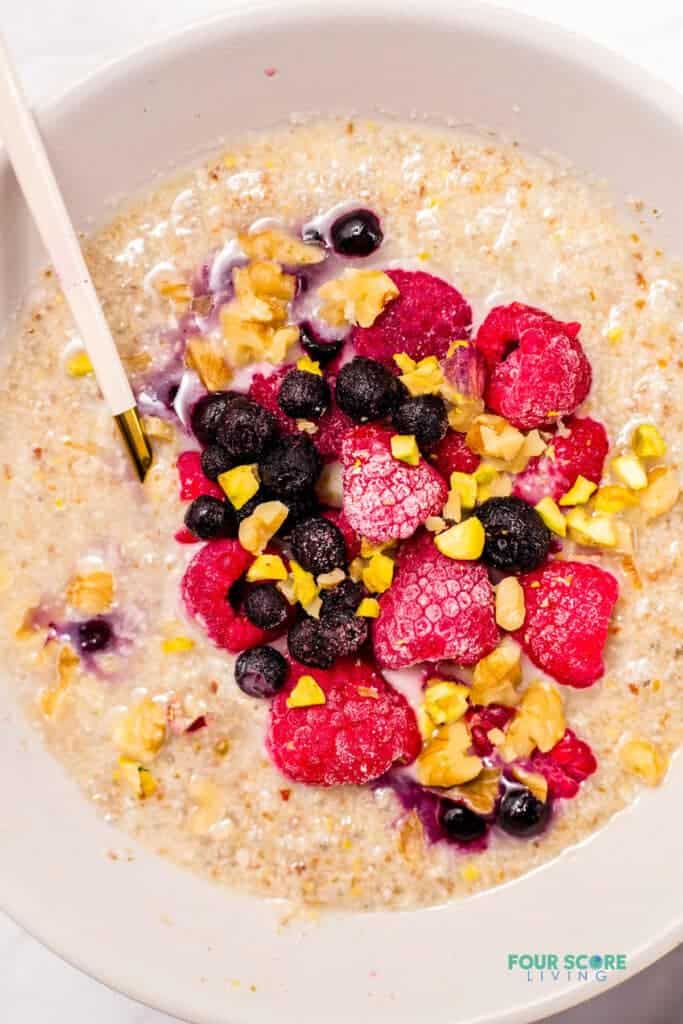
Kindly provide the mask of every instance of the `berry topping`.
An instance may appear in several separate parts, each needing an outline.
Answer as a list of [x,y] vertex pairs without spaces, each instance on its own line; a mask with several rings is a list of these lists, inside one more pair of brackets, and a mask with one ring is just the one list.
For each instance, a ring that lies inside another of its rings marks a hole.
[[330,389],[324,378],[318,374],[312,373],[297,369],[293,369],[288,372],[282,381],[278,396],[278,402],[283,411],[290,417],[317,420],[323,415],[330,403]]
[[487,405],[508,420],[513,426],[525,430],[556,423],[559,417],[572,414],[589,393],[592,377],[591,368],[578,338],[579,324],[563,324],[540,310],[515,303],[508,307],[495,307],[479,328],[476,343],[487,360],[491,373],[486,394]]
[[177,468],[179,476],[181,500],[193,500],[202,495],[208,495],[221,500],[225,498],[222,489],[214,482],[205,476],[201,467],[201,457],[199,451],[186,451],[179,455],[177,461]]
[[347,577],[334,587],[321,591],[321,619],[334,612],[343,611],[354,615],[365,595],[363,585]]
[[333,397],[331,406],[318,422],[318,430],[312,438],[317,449],[324,458],[338,459],[341,448],[341,444],[344,436],[355,424],[339,407]]
[[569,561],[554,561],[537,570],[519,578],[525,594],[526,617],[524,624],[515,635],[526,653],[537,666],[561,683],[579,688],[588,687],[604,674],[603,651],[606,642],[611,613],[618,596],[618,583],[611,574],[593,564]]
[[78,624],[76,640],[79,650],[83,653],[94,653],[107,647],[111,641],[113,635],[111,627],[107,620],[102,618],[94,618]]
[[322,517],[314,517],[302,521],[295,526],[290,535],[290,541],[295,559],[303,568],[317,576],[338,569],[344,569],[346,565],[346,546],[343,533],[332,521]]
[[230,593],[252,563],[253,557],[235,540],[229,539],[206,543],[188,565],[181,583],[181,592],[189,615],[199,621],[209,637],[217,646],[235,653],[263,642],[264,632],[252,624],[242,612],[236,611],[230,600]]
[[209,480],[216,481],[221,474],[230,470],[235,465],[235,461],[221,445],[217,444],[212,444],[205,448],[201,455],[201,467],[204,474]]
[[473,452],[466,444],[465,434],[449,430],[445,437],[430,452],[429,458],[437,470],[446,480],[450,480],[451,473],[457,472],[470,474],[474,472],[480,463],[480,456]]
[[354,327],[352,334],[352,341],[359,355],[371,357],[394,369],[394,354],[404,353],[417,361],[431,355],[443,358],[454,340],[468,337],[471,324],[471,308],[461,294],[447,282],[422,271],[388,270],[387,275],[399,290],[399,295],[390,302],[370,327]]
[[494,617],[494,595],[485,568],[478,564],[453,560],[441,554],[434,545],[432,535],[422,534],[404,546],[397,560],[393,585],[379,599],[381,614],[375,623],[373,640],[376,658],[380,666],[392,669],[406,667],[421,661],[453,660],[463,665],[473,665],[496,647],[499,636]]
[[477,756],[484,757],[491,755],[494,749],[493,745],[488,737],[488,733],[495,728],[503,732],[515,714],[515,708],[493,703],[485,706],[474,705],[468,708],[465,717],[472,739],[472,746]]
[[330,233],[331,240],[334,251],[341,255],[349,257],[366,257],[379,248],[383,240],[383,234],[378,217],[371,211],[364,209],[359,209],[343,215],[336,219],[332,225]]
[[445,437],[448,427],[446,407],[443,399],[436,395],[427,394],[409,398],[401,403],[395,411],[392,418],[393,425],[400,435],[413,435],[419,447],[424,451],[432,448]]
[[224,412],[217,430],[217,440],[235,461],[241,463],[249,463],[261,458],[277,436],[277,424],[273,415],[257,403],[243,396],[239,396],[230,402]]
[[332,665],[336,657],[336,653],[327,634],[322,630],[320,621],[310,617],[302,617],[290,628],[287,639],[289,652],[292,657],[303,664],[323,668],[327,668]]
[[517,573],[531,571],[546,561],[551,541],[551,533],[536,510],[522,499],[513,497],[495,497],[487,500],[477,507],[476,514],[484,528],[485,542],[482,557],[486,564],[501,571]]
[[391,414],[405,393],[399,381],[380,363],[373,359],[358,356],[342,367],[336,379],[335,396],[340,409],[355,422],[360,423],[384,418]]
[[345,514],[342,509],[333,508],[325,510],[324,517],[337,526],[342,533],[345,541],[347,561],[351,561],[360,554],[360,539],[349,522]]
[[430,516],[439,514],[446,500],[448,489],[444,481],[435,470],[421,458],[417,466],[410,466],[393,458],[391,447],[392,430],[373,426],[353,428],[343,439],[341,457],[343,472],[344,512],[352,528],[360,535],[376,541],[408,538]]
[[577,794],[580,784],[597,770],[597,762],[588,744],[578,738],[571,729],[567,729],[561,740],[546,754],[536,750],[531,759],[531,769],[544,775],[548,783],[548,791],[551,796],[557,798],[572,798]]
[[305,322],[300,325],[300,343],[305,352],[323,368],[333,361],[343,348],[345,339],[341,338],[329,340],[320,337],[309,322]]
[[289,672],[289,665],[281,653],[271,646],[256,646],[241,653],[237,659],[235,666],[235,679],[240,689],[249,696],[257,698],[272,698],[283,688]]
[[252,624],[264,630],[273,630],[278,629],[284,625],[288,617],[289,607],[287,601],[273,583],[265,582],[248,588],[243,604],[244,613]]
[[297,433],[298,429],[295,421],[285,413],[279,403],[278,398],[281,384],[286,375],[293,369],[290,365],[285,365],[266,376],[259,373],[254,375],[249,391],[249,398],[264,408],[274,416],[282,433]]
[[225,391],[211,392],[199,399],[193,407],[191,415],[191,427],[196,438],[204,445],[210,445],[216,441],[218,427],[228,406],[237,395],[233,392]]
[[569,492],[579,476],[596,484],[600,483],[604,463],[609,447],[607,434],[602,424],[590,418],[573,418],[567,421],[566,430],[554,437],[551,442],[551,451],[531,458],[523,472],[516,476],[513,491],[515,495],[535,505],[545,497],[550,497],[556,501]]
[[528,789],[513,789],[504,796],[498,812],[497,823],[504,831],[513,836],[529,838],[539,834],[545,826],[550,816],[550,806],[536,798]]
[[237,533],[237,521],[233,507],[227,502],[208,495],[201,495],[194,500],[187,510],[184,519],[186,527],[196,536],[203,540],[210,540],[225,537],[234,537]]
[[307,435],[285,436],[274,443],[259,463],[260,476],[263,486],[279,499],[297,498],[313,488],[321,468],[319,455],[313,443]]
[[320,628],[324,637],[324,642],[328,648],[334,652],[335,658],[356,655],[367,640],[369,631],[367,619],[356,615],[354,611],[342,608],[329,609],[320,620]]
[[267,745],[273,761],[282,773],[297,782],[323,786],[351,784],[362,785],[382,776],[396,763],[411,763],[420,751],[421,741],[414,713],[403,696],[391,688],[372,667],[362,662],[342,660],[330,671],[315,670],[314,677],[325,702],[310,706],[289,707],[287,699],[306,669],[292,664],[289,684],[272,703]]
[[442,800],[439,811],[439,823],[447,837],[461,843],[468,843],[484,837],[487,831],[487,823],[482,817],[463,804],[456,803],[449,800]]

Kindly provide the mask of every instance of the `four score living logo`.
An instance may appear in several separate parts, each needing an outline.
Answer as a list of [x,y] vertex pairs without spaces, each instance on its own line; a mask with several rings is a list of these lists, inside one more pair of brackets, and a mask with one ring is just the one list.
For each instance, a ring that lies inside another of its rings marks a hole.
[[616,972],[625,971],[627,966],[626,954],[607,953],[603,954],[579,953],[556,954],[552,953],[509,953],[507,957],[508,971],[523,972],[530,983],[560,981],[592,981],[603,982]]

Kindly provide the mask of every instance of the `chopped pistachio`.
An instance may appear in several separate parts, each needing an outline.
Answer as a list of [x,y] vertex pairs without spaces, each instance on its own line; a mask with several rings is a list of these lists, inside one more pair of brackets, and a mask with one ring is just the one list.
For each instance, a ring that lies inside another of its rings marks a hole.
[[74,377],[81,377],[89,375],[93,373],[93,367],[89,357],[85,351],[79,351],[70,356],[66,364],[66,371],[69,376]]
[[546,496],[534,507],[547,527],[555,534],[562,537],[566,536],[566,521],[559,507],[552,497]]
[[401,461],[411,466],[417,466],[420,461],[420,452],[415,439],[414,435],[393,435],[390,440],[391,451],[392,455],[396,460]]
[[646,472],[638,456],[634,454],[627,454],[615,457],[611,463],[611,469],[615,476],[626,486],[635,491],[642,490],[647,487],[648,481]]
[[485,540],[485,532],[482,524],[476,516],[472,516],[465,520],[436,535],[434,542],[438,550],[449,558],[461,560],[477,560],[483,552]]
[[380,609],[379,602],[374,598],[364,598],[360,603],[355,614],[360,617],[369,618],[378,618],[380,614]]
[[634,453],[641,458],[661,458],[666,452],[666,442],[656,426],[652,424],[640,424],[634,431],[631,439],[631,443]]
[[164,742],[166,731],[166,710],[163,704],[154,701],[147,695],[128,710],[117,723],[113,732],[113,740],[124,756],[145,764],[151,762],[156,756]]
[[518,629],[523,625],[526,614],[524,592],[517,578],[513,576],[507,576],[495,587],[495,616],[497,624],[503,629],[511,632]]
[[634,492],[623,486],[617,485],[607,485],[600,488],[595,495],[594,506],[597,513],[612,514],[617,513],[629,507],[637,506],[639,502],[639,492]]
[[260,485],[257,465],[253,464],[237,466],[220,474],[217,479],[219,484],[235,509],[240,510],[257,492]]
[[362,570],[362,579],[367,589],[373,593],[382,593],[390,587],[393,580],[394,566],[394,561],[387,555],[380,553],[372,554],[368,565]]
[[194,640],[189,637],[181,635],[167,638],[162,641],[162,651],[169,654],[186,652],[194,648],[195,644]]
[[256,558],[247,571],[247,582],[254,582],[266,580],[282,581],[287,579],[288,573],[287,569],[281,557],[277,555],[263,554]]
[[475,507],[477,500],[478,483],[476,477],[472,474],[465,473],[460,471],[454,471],[450,477],[450,489],[460,498],[460,504],[463,509],[471,509]]
[[612,520],[604,515],[596,515],[590,516],[584,508],[576,507],[567,512],[566,521],[570,538],[583,545],[609,548],[617,546],[617,534]]
[[574,506],[586,503],[597,489],[597,485],[583,476],[579,475],[570,489],[559,499],[559,506]]
[[251,514],[240,523],[238,537],[241,544],[247,551],[256,555],[261,553],[286,519],[289,511],[286,505],[279,501],[270,501],[259,504]]
[[680,495],[680,485],[676,471],[670,467],[658,467],[648,473],[648,486],[641,494],[641,506],[647,522],[667,513],[674,507]]
[[313,676],[309,675],[301,675],[286,700],[286,704],[288,708],[299,708],[326,704],[326,699],[325,694]]
[[296,366],[298,370],[312,374],[312,375],[323,376],[319,362],[313,360],[309,356],[305,355],[297,360]]

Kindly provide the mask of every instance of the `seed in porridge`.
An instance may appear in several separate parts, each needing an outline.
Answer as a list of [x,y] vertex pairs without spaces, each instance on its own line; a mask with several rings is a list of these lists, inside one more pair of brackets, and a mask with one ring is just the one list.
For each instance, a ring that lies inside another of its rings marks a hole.
[[221,391],[205,395],[196,402],[191,412],[191,424],[194,435],[203,445],[210,445],[216,442],[218,428],[229,405],[238,395],[234,392],[226,391]]
[[259,462],[259,472],[263,485],[278,498],[286,500],[313,489],[321,468],[321,461],[314,444],[308,436],[300,434],[296,436],[284,437],[274,442]]
[[655,425],[645,423],[636,427],[633,433],[631,440],[632,447],[636,455],[642,458],[661,458],[666,452],[666,442]]
[[486,820],[463,804],[456,803],[449,800],[443,800],[440,805],[439,814],[439,823],[447,837],[461,843],[468,843],[482,838],[486,835],[488,828]]
[[313,618],[307,616],[300,619],[290,628],[287,639],[289,654],[295,659],[305,665],[322,668],[329,668],[335,660],[336,653],[331,644],[329,635],[323,630],[321,622]]
[[256,462],[275,439],[278,431],[275,419],[266,409],[244,396],[240,396],[231,400],[224,409],[216,430],[216,439],[238,463]]
[[300,343],[307,355],[322,367],[328,366],[341,351],[344,345],[344,338],[340,338],[329,340],[320,337],[310,322],[306,321],[300,325]]
[[394,426],[400,434],[413,435],[421,450],[426,451],[432,449],[446,434],[448,427],[447,413],[445,404],[441,396],[428,394],[412,397],[401,403],[394,412],[392,420]]
[[191,637],[179,635],[165,638],[162,642],[162,648],[163,652],[169,654],[184,653],[194,649],[195,643]]
[[551,538],[550,531],[536,510],[522,499],[511,497],[490,498],[477,508],[477,515],[483,526],[486,538],[482,557],[486,564],[502,571],[518,573],[531,571],[544,562],[548,555]]
[[213,481],[218,481],[218,477],[227,472],[235,466],[235,460],[230,455],[225,448],[218,444],[211,444],[202,451],[201,458],[201,467],[202,471],[207,478]]
[[303,520],[294,527],[289,538],[294,556],[300,565],[315,576],[346,568],[346,546],[343,534],[337,526],[326,518],[320,516]]
[[497,823],[504,831],[513,836],[528,838],[538,835],[544,828],[550,817],[550,805],[537,799],[528,789],[513,789],[504,796],[498,812]]
[[261,583],[250,587],[247,591],[243,606],[244,612],[247,617],[255,626],[268,631],[277,629],[284,625],[288,617],[288,606],[285,599],[273,583]]
[[210,540],[225,537],[235,537],[237,530],[237,525],[234,511],[229,503],[208,495],[201,495],[193,501],[187,510],[184,519],[186,527],[196,536],[203,540]]
[[349,257],[367,257],[380,247],[384,238],[379,219],[372,211],[365,209],[359,209],[343,215],[336,219],[330,228],[330,236],[333,250],[341,255]]
[[292,369],[282,380],[278,396],[279,405],[288,416],[295,418],[303,418],[311,420],[318,420],[329,406],[331,397],[329,386],[326,380],[318,374],[303,369]]
[[342,367],[337,377],[335,387],[335,397],[340,408],[355,422],[360,423],[383,418],[391,414],[405,393],[397,378],[380,363],[373,359],[357,356]]
[[238,657],[235,666],[235,679],[240,689],[249,696],[257,698],[271,698],[284,686],[289,673],[289,666],[283,655],[273,647],[263,645],[254,647],[243,652]]
[[110,623],[105,618],[94,618],[78,624],[77,629],[77,640],[78,648],[84,653],[93,653],[105,649],[114,637]]
[[331,589],[322,591],[321,596],[322,602],[321,613],[323,619],[327,614],[340,609],[353,613],[357,612],[364,599],[365,591],[361,583],[346,578]]

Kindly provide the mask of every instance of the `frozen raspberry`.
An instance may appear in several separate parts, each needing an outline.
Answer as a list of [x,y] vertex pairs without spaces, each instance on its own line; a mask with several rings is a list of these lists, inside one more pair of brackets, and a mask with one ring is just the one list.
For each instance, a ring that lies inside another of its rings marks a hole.
[[361,543],[359,537],[354,530],[342,509],[328,509],[323,514],[326,519],[335,524],[342,533],[345,541],[347,560],[351,561],[360,554]]
[[408,538],[430,516],[439,514],[447,498],[448,488],[442,477],[422,458],[417,466],[410,466],[392,457],[390,442],[392,431],[383,427],[365,426],[355,428],[345,436],[342,446],[341,458],[343,469],[344,510],[349,523],[358,534],[376,541]]
[[351,339],[358,354],[374,358],[396,371],[393,355],[402,352],[417,360],[433,355],[443,359],[452,341],[469,337],[472,316],[470,306],[457,289],[441,279],[422,271],[388,270],[387,274],[398,288],[400,294],[388,304],[372,326],[364,328],[358,326],[353,329]]
[[286,414],[280,405],[278,398],[282,381],[292,368],[291,364],[280,367],[268,376],[258,373],[254,375],[248,395],[250,399],[256,402],[272,414],[275,418],[281,431],[285,433],[298,433],[296,420]]
[[[413,761],[421,749],[421,740],[414,713],[403,696],[391,688],[381,675],[368,664],[352,659],[342,659],[330,670],[313,669],[296,663],[292,664],[288,683],[272,702],[267,747],[274,762],[282,773],[297,782],[320,786],[361,785],[380,777],[395,763],[407,764]],[[325,695],[325,704],[298,708],[287,708],[287,699],[301,675],[313,675]]]
[[493,745],[488,738],[488,732],[494,729],[504,730],[515,715],[515,709],[500,704],[491,704],[487,706],[475,705],[468,708],[465,716],[472,738],[472,744],[476,754],[481,757],[489,756],[493,751]]
[[525,430],[557,422],[558,417],[572,414],[586,397],[590,389],[592,374],[590,364],[577,337],[580,325],[573,323],[567,324],[557,321],[543,311],[514,302],[511,306],[494,308],[482,324],[477,335],[476,344],[485,356],[491,373],[486,394],[487,405],[517,427]]
[[230,601],[230,589],[238,582],[253,561],[253,556],[244,550],[237,540],[223,540],[206,543],[189,564],[181,582],[181,592],[188,613],[200,622],[210,639],[218,646],[234,653],[264,642],[268,635],[251,623],[243,612],[236,611]]
[[381,668],[397,669],[425,661],[452,660],[463,665],[472,665],[493,650],[500,636],[495,622],[493,590],[485,568],[480,564],[449,559],[438,551],[430,534],[424,533],[403,547],[397,560],[393,585],[379,598],[381,614],[374,624],[373,640],[376,659]]
[[332,396],[330,407],[317,423],[318,429],[315,434],[311,435],[313,441],[321,455],[325,459],[338,459],[341,449],[341,444],[344,436],[354,425],[352,420],[339,408],[334,397],[335,383],[331,378],[330,383]]
[[518,577],[524,591],[526,610],[525,623],[514,635],[534,663],[561,683],[578,688],[588,687],[604,674],[603,651],[606,642],[611,612],[618,597],[618,583],[611,574],[593,564],[569,561],[553,561],[534,571]]
[[176,463],[179,476],[180,490],[180,499],[186,501],[192,501],[201,495],[205,495],[224,500],[225,495],[220,486],[206,477],[202,471],[201,464],[201,457],[199,451],[186,451],[179,455]]
[[566,425],[568,433],[556,436],[551,442],[552,455],[545,454],[532,458],[524,471],[515,478],[513,494],[534,505],[547,495],[557,500],[569,490],[580,475],[599,485],[609,445],[607,434],[602,424],[590,418],[571,418]]
[[466,443],[464,433],[449,430],[445,437],[435,447],[429,455],[429,459],[438,471],[446,480],[450,480],[450,474],[456,472],[471,473],[475,471],[480,463],[480,456],[470,450]]
[[546,754],[536,750],[531,758],[530,767],[544,775],[547,779],[550,796],[557,798],[572,798],[577,794],[580,784],[597,769],[597,762],[588,744],[578,738],[571,729],[567,729],[561,740]]

